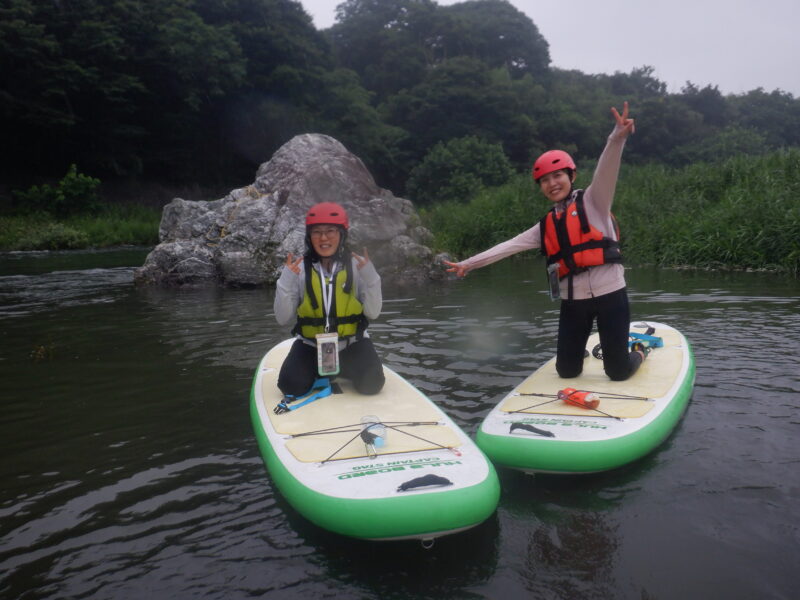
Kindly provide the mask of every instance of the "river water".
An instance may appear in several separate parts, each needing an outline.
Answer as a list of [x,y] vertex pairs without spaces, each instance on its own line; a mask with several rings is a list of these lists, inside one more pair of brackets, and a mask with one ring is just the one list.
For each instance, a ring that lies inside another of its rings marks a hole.
[[[0,255],[0,372],[2,395],[0,491],[0,598],[182,599],[301,598],[389,599],[568,598],[798,598],[800,573],[800,380],[797,351],[800,338],[800,282],[768,274],[698,272],[632,268],[627,273],[634,318],[664,321],[683,331],[693,345],[697,367],[696,391],[680,426],[657,451],[626,468],[591,476],[531,476],[500,470],[502,493],[498,510],[488,521],[469,531],[439,539],[429,551],[416,542],[375,543],[348,539],[319,529],[299,516],[273,488],[257,449],[248,412],[250,383],[261,355],[288,334],[273,321],[272,290],[153,290],[133,287],[132,270],[144,261],[145,250]],[[492,405],[554,352],[558,307],[546,298],[540,261],[512,259],[471,274],[467,279],[385,290],[384,312],[369,329],[385,363],[414,383],[472,435]]]

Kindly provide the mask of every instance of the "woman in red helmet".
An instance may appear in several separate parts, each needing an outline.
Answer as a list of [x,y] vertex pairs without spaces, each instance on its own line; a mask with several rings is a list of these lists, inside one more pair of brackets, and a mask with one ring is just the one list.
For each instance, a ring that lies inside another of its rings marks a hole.
[[276,319],[282,326],[295,322],[293,332],[297,338],[283,364],[279,375],[278,386],[287,398],[296,398],[309,392],[317,378],[339,374],[351,380],[358,391],[365,394],[375,394],[382,389],[384,382],[382,364],[367,333],[367,319],[375,319],[380,313],[382,303],[381,280],[365,249],[362,255],[348,252],[346,244],[349,221],[345,208],[335,203],[327,202],[312,206],[306,214],[306,253],[296,258],[290,253],[277,283],[274,307]]
[[558,374],[565,378],[577,377],[582,372],[585,347],[595,320],[597,320],[605,372],[613,380],[626,380],[636,371],[646,356],[646,348],[639,346],[631,353],[628,349],[630,311],[619,247],[619,233],[611,209],[625,141],[634,131],[634,120],[628,117],[628,103],[625,101],[622,116],[612,107],[615,124],[599,160],[591,183],[585,190],[573,189],[577,166],[567,153],[560,150],[545,151],[534,163],[532,175],[545,197],[553,203],[553,207],[541,221],[528,230],[509,240],[461,262],[446,262],[449,271],[462,277],[471,270],[482,267],[521,251],[539,248],[546,257],[552,297],[561,299],[556,366]]

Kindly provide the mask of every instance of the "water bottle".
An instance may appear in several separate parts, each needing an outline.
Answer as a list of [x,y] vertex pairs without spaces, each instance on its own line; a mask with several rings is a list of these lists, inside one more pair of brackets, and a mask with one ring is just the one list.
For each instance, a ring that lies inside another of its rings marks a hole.
[[386,433],[386,427],[377,416],[371,415],[361,417],[362,431],[361,436],[365,443],[370,444],[376,448],[380,448],[385,445]]

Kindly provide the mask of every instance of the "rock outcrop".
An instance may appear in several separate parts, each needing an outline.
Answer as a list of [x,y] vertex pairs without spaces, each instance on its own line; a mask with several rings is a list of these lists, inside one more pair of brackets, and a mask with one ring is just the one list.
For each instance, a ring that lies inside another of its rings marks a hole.
[[303,254],[305,247],[304,215],[314,203],[330,201],[344,205],[350,219],[348,242],[351,249],[360,253],[365,246],[384,281],[400,282],[441,276],[441,266],[434,266],[431,233],[422,226],[411,201],[396,197],[389,191],[378,187],[361,160],[333,138],[318,134],[304,134],[294,138],[281,147],[268,162],[259,167],[254,184],[232,191],[222,199],[211,201],[190,201],[177,198],[164,207],[159,232],[160,243],[148,256],[144,265],[135,271],[135,281],[140,284],[175,286],[218,284],[229,286],[260,286],[275,283],[288,253]]

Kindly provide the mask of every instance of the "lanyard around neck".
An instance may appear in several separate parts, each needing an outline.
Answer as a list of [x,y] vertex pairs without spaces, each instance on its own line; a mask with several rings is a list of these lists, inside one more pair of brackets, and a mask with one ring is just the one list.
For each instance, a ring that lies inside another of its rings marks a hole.
[[330,319],[329,319],[334,292],[334,282],[338,266],[338,262],[334,262],[331,267],[330,276],[327,283],[322,264],[320,262],[320,270],[319,270],[322,294],[323,298],[323,304],[325,319],[325,331],[326,333],[330,331]]

